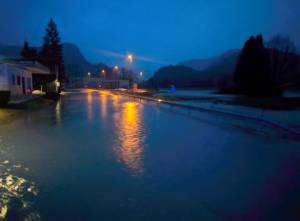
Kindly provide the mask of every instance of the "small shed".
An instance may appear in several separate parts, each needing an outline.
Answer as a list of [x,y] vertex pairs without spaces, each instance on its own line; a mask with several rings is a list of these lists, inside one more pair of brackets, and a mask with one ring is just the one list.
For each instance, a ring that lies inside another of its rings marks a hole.
[[7,95],[7,92],[11,96],[18,96],[22,95],[31,94],[33,90],[40,90],[46,87],[47,84],[55,81],[56,76],[46,67],[37,62],[17,60],[9,60],[0,60],[0,93]]
[[0,90],[3,91],[9,91],[11,96],[15,96],[25,94],[31,94],[32,90],[32,75],[30,71],[24,68],[14,61],[6,60],[4,61],[0,61]]

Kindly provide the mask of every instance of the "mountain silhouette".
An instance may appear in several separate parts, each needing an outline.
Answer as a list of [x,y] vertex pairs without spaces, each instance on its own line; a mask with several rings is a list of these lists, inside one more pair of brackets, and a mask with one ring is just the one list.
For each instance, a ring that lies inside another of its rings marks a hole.
[[240,54],[240,50],[235,49],[224,53],[222,55],[209,59],[195,59],[183,62],[178,65],[173,65],[161,68],[156,72],[151,80],[155,86],[164,87],[169,87],[172,83],[178,87],[214,87],[224,80],[231,79],[235,69],[236,64],[238,60]]
[[234,57],[241,52],[240,51],[239,49],[233,49],[225,52],[220,55],[213,57],[205,59],[193,59],[181,62],[178,64],[181,65],[186,66],[192,68],[196,70],[201,71],[205,70],[219,63],[222,63],[223,60],[228,60],[229,57]]
[[79,48],[74,44],[70,43],[64,43],[62,53],[63,51],[64,64],[75,64],[88,65],[89,63],[83,55]]
[[[67,77],[81,77],[90,72],[95,75],[99,73],[99,69],[100,70],[107,67],[106,65],[102,63],[92,64],[89,62],[87,60],[84,56],[80,50],[78,46],[72,43],[64,43],[63,45],[62,43],[63,58],[65,66],[65,70]],[[21,58],[21,54],[22,46],[12,45],[9,46],[5,45],[0,45],[0,57],[4,57],[14,59],[19,59]],[[41,47],[35,47],[39,52],[40,48]]]
[[[168,87],[171,85],[175,85],[178,87],[186,88],[213,87],[222,87],[233,84],[233,74],[235,71],[238,60],[240,56],[240,50],[231,50],[221,55],[211,59],[204,59],[205,61],[203,63],[203,59],[196,59],[185,62],[180,63],[180,65],[172,65],[163,67],[156,71],[153,77],[149,81],[150,85],[157,87]],[[296,85],[300,85],[300,56],[295,54],[290,54],[287,59],[291,65],[290,69],[281,79],[280,83],[283,87]]]

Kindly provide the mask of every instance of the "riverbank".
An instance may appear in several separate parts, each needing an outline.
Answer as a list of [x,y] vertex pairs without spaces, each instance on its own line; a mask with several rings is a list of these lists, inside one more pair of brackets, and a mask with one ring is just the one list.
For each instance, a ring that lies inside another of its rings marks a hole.
[[29,113],[30,113],[44,109],[46,109],[51,106],[52,106],[56,105],[54,100],[47,99],[41,96],[35,96],[37,97],[23,99],[15,100],[4,107],[0,107],[0,123],[1,125],[8,124]]
[[[145,100],[159,104],[173,111],[176,109],[175,111],[197,117],[202,111],[213,118],[217,116],[225,123],[247,130],[262,133],[272,134],[277,133],[278,129],[283,136],[294,137],[300,137],[300,110],[277,110],[243,106],[234,104],[228,104],[237,97],[212,93],[210,97],[206,91],[199,92],[196,95],[189,90],[189,98],[185,99],[183,91],[178,92],[179,96],[166,96],[167,93],[161,93],[157,91],[153,91],[139,90],[136,92],[120,90],[116,90],[112,91],[115,94],[127,96],[140,100]],[[24,99],[9,104],[5,109],[14,110],[32,110],[42,108],[53,104],[53,100],[46,99],[40,96]],[[80,93],[85,93],[93,91],[99,92],[104,90],[93,89],[85,90],[79,89],[77,90],[72,90],[62,93],[65,95]],[[219,100],[223,100],[220,103]]]
[[35,109],[40,108],[47,105],[51,103],[53,103],[53,101],[44,97],[40,95],[28,95],[26,96],[21,96],[12,98],[7,105],[0,107],[0,109],[14,109],[18,110],[25,109]]
[[[170,95],[166,92],[150,91],[142,91],[142,90],[136,93],[121,91],[117,91],[116,93],[140,99],[144,99],[160,103],[188,109],[189,110],[212,112],[220,114],[231,115],[231,116],[253,121],[261,124],[265,124],[284,131],[297,137],[300,137],[300,110],[296,108],[288,108],[282,111],[282,108],[276,109],[267,109],[259,107],[259,105],[255,106],[243,106],[233,102],[239,98],[233,95],[222,95],[214,93],[209,94],[208,91],[197,91],[197,93],[191,91],[187,94],[181,91]],[[289,100],[297,99],[299,98],[285,98]]]

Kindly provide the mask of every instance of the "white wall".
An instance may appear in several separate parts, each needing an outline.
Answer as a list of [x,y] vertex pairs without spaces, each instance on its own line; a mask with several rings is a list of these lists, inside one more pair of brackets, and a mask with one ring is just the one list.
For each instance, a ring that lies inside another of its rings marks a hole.
[[[2,84],[3,89],[10,90],[12,96],[22,95],[23,93],[22,81],[22,77],[24,77],[25,83],[25,93],[29,95],[32,91],[32,75],[29,71],[21,69],[15,65],[7,64],[0,64],[1,76],[3,76],[0,80],[0,85]],[[13,80],[13,75],[15,79],[15,81],[13,81]],[[18,76],[20,80],[18,83]],[[30,85],[31,89],[30,91],[29,87]]]

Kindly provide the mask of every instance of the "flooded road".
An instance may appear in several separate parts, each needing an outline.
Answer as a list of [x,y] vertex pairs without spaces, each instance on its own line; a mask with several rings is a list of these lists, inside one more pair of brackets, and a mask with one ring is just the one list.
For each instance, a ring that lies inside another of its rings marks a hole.
[[87,90],[80,93],[75,93],[64,96],[57,102],[37,110],[27,111],[0,110],[0,219],[13,220],[69,220],[76,221],[117,220],[148,221],[182,220],[186,221],[213,220],[251,221],[256,220],[300,220],[300,151],[298,142],[250,134],[234,128],[206,122],[160,108],[156,105],[146,104],[130,98],[115,95],[105,91],[100,92]]

